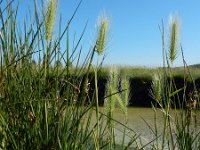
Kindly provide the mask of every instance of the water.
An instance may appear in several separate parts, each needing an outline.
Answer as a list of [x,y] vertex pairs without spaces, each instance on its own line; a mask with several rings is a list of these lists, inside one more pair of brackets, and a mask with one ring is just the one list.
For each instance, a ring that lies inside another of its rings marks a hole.
[[[157,130],[159,136],[161,134],[161,138],[158,140],[160,145],[162,141],[162,133],[163,130],[165,117],[163,112],[159,109],[154,110],[151,108],[140,108],[128,107],[128,120],[127,125],[125,121],[125,117],[122,112],[118,109],[115,110],[114,115],[114,119],[115,119],[121,123],[125,124],[131,129],[131,130],[135,130],[133,131],[135,132],[129,131],[127,131],[128,136],[132,136],[134,136],[134,132],[139,136],[140,134],[141,140],[139,140],[140,145],[144,145],[154,140],[155,138],[155,130]],[[175,118],[180,119],[181,117],[181,110],[171,110],[170,113],[172,125],[172,130],[175,131],[175,122]],[[200,126],[200,112],[198,111],[192,113],[192,118],[191,123],[192,121],[192,126],[193,128],[196,123],[196,127],[199,132]],[[116,137],[116,142],[120,144],[122,140],[123,134],[121,131],[123,131],[124,127],[116,122],[116,128],[115,132],[117,136]],[[106,113],[105,107],[101,107],[100,110],[102,113]],[[127,137],[125,140],[126,145],[130,140],[130,137]]]

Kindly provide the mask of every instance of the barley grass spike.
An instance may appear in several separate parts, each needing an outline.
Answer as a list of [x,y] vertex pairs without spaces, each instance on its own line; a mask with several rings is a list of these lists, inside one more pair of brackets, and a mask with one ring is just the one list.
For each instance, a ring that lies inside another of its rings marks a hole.
[[45,23],[46,33],[46,40],[49,41],[52,39],[52,34],[54,26],[55,19],[57,6],[57,0],[49,0],[48,4],[47,4],[46,19]]
[[108,19],[104,17],[100,20],[100,24],[99,26],[97,38],[96,45],[96,50],[98,54],[99,55],[101,55],[102,54],[104,49],[105,49],[105,45],[107,36],[108,24]]
[[179,26],[179,22],[177,16],[176,18],[172,18],[170,21],[170,28],[169,26],[170,30],[169,45],[169,58],[172,65],[175,60],[177,56],[177,46],[178,42]]

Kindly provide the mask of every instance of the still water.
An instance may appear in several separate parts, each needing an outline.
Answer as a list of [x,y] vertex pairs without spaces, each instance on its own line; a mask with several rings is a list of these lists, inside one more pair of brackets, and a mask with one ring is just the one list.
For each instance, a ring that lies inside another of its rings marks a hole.
[[[131,130],[135,130],[134,131],[128,131],[127,129],[127,136],[125,140],[126,145],[130,140],[129,136],[134,136],[134,132],[138,135],[140,136],[139,144],[144,145],[154,140],[155,138],[155,133],[154,135],[155,128],[158,132],[158,135],[162,135],[162,131],[163,131],[165,117],[164,112],[160,109],[144,108],[127,107],[128,114],[127,117],[127,125],[126,122],[125,115],[118,109],[117,108],[114,112],[114,119],[115,119],[121,123],[126,124]],[[172,130],[176,131],[175,130],[175,125],[176,119],[180,119],[183,112],[180,110],[171,110],[170,112],[170,116],[172,124]],[[195,111],[197,112],[192,112],[192,118],[191,123],[192,121],[192,126],[193,128],[196,124],[196,127],[198,131],[200,128],[200,111]],[[124,127],[116,122],[115,126],[116,128],[115,132],[117,136],[116,137],[116,142],[120,144],[122,140],[123,134],[121,131],[123,131]],[[101,107],[100,110],[102,113],[106,113],[106,109],[103,107]],[[159,139],[161,145],[161,140],[162,138]],[[94,114],[93,119],[95,120]]]

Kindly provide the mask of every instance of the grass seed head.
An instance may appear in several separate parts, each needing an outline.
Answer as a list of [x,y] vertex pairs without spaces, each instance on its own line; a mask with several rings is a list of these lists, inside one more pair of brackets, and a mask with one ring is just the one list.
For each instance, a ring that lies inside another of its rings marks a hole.
[[175,60],[177,56],[177,47],[178,43],[179,31],[179,21],[177,17],[172,17],[170,18],[169,27],[170,32],[169,39],[169,58],[172,65]]
[[152,93],[151,93],[153,98],[156,100],[160,101],[161,99],[162,88],[161,85],[162,87],[161,79],[161,75],[159,74],[155,74],[153,78],[152,87]]
[[54,26],[56,13],[57,6],[57,2],[59,1],[56,0],[49,0],[47,5],[46,16],[45,24],[46,34],[46,40],[49,41],[52,39],[52,34]]
[[109,22],[108,24],[108,19],[105,17],[101,17],[98,27],[98,33],[96,43],[95,47],[96,45],[96,50],[98,54],[99,55],[101,55],[102,54],[104,49],[105,49],[106,40],[107,38],[108,26]]

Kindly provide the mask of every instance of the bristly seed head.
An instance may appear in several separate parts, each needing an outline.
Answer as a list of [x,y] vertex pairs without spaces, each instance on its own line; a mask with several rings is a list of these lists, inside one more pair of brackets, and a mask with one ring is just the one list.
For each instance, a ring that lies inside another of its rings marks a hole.
[[46,16],[45,24],[46,32],[46,40],[49,41],[52,39],[52,34],[54,26],[55,19],[57,6],[58,0],[49,0],[47,5]]
[[162,87],[161,80],[161,75],[159,74],[155,74],[154,77],[152,85],[153,91],[152,90],[152,95],[154,99],[160,101],[161,99],[162,88],[161,85]]
[[108,19],[106,17],[102,17],[100,20],[100,22],[98,26],[98,33],[95,48],[96,48],[95,50],[97,51],[98,55],[101,55],[102,54],[104,49],[105,49],[106,40],[107,38],[108,26],[109,22],[108,24]]
[[172,65],[177,56],[177,47],[178,43],[179,31],[179,19],[176,17],[173,18],[172,16],[169,23],[170,34],[169,37],[169,58],[171,62]]

